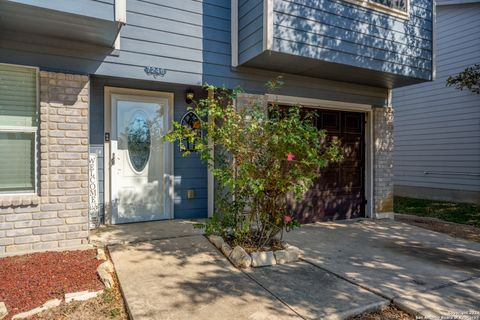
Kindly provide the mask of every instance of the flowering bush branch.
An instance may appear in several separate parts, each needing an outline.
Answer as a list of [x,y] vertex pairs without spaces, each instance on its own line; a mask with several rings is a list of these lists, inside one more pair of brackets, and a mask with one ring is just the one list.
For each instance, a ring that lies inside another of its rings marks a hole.
[[[312,115],[302,113],[300,107],[283,108],[274,104],[266,106],[258,105],[238,106],[234,104],[238,91],[232,91],[210,87],[206,89],[216,91],[215,97],[201,100],[196,104],[195,111],[203,121],[201,125],[204,135],[199,137],[192,129],[175,123],[174,130],[167,135],[166,140],[177,141],[184,155],[190,153],[185,145],[185,141],[195,142],[195,150],[208,165],[215,178],[220,189],[216,191],[215,216],[202,226],[210,234],[214,233],[230,238],[235,244],[253,246],[257,248],[270,245],[274,238],[300,225],[293,214],[288,211],[287,194],[300,198],[309,189],[318,175],[318,169],[326,166],[330,161],[338,161],[342,158],[338,140],[327,141],[325,131],[317,129],[313,123]],[[214,145],[214,157],[211,151]]]

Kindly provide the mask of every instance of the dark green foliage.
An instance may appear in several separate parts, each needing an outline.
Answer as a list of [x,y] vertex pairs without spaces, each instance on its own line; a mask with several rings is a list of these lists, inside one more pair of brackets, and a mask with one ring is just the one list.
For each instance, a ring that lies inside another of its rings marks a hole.
[[457,89],[462,90],[466,88],[474,93],[480,94],[480,64],[476,64],[465,69],[465,70],[454,76],[450,76],[447,80],[447,86],[452,86]]

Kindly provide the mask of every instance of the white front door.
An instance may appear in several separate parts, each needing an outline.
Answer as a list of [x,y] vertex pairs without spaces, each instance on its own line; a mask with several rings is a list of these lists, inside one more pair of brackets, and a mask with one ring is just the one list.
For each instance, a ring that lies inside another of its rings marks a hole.
[[111,211],[113,224],[168,219],[173,218],[173,146],[162,139],[171,126],[173,115],[173,107],[171,98],[115,94],[111,94],[111,118],[112,122],[111,141]]

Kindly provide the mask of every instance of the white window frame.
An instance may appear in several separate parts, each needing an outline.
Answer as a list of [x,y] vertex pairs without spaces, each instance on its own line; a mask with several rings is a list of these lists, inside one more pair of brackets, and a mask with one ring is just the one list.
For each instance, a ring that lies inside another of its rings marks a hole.
[[344,1],[358,5],[364,7],[380,12],[399,18],[406,20],[409,20],[410,6],[410,0],[405,0],[406,2],[406,11],[389,7],[385,5],[375,2],[371,0],[342,0]]
[[36,195],[38,192],[38,148],[39,150],[38,141],[38,133],[40,120],[39,113],[40,82],[39,77],[40,72],[38,67],[27,66],[23,65],[11,64],[0,63],[0,66],[6,65],[11,66],[22,68],[35,70],[36,86],[35,112],[36,116],[36,126],[14,126],[0,125],[0,132],[28,133],[34,133],[34,159],[31,160],[34,161],[34,179],[33,184],[34,188],[31,190],[14,192],[16,191],[0,191],[0,196],[5,196],[12,195],[16,196],[21,195]]

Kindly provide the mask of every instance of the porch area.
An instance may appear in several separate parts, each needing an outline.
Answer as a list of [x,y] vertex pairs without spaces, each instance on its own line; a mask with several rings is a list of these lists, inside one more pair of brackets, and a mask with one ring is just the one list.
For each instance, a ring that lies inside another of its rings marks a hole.
[[112,225],[103,225],[96,229],[91,230],[90,235],[90,243],[96,246],[105,246],[121,244],[123,245],[157,240],[186,237],[203,234],[203,230],[194,228],[194,225],[203,221],[204,220],[188,220],[171,220],[155,221],[135,223]]

